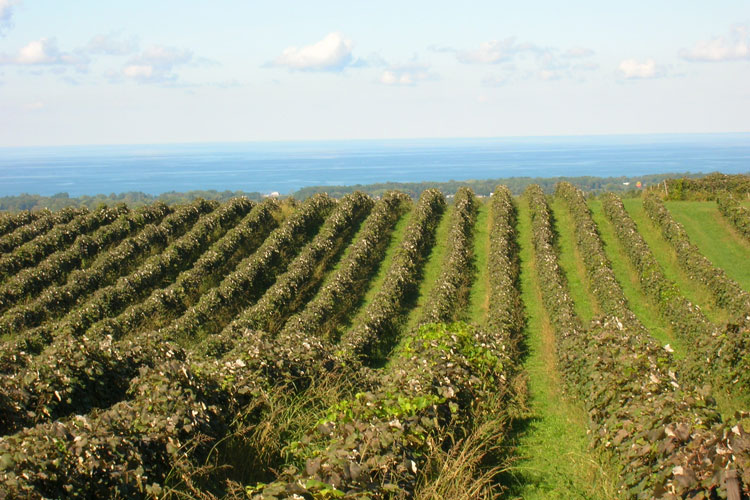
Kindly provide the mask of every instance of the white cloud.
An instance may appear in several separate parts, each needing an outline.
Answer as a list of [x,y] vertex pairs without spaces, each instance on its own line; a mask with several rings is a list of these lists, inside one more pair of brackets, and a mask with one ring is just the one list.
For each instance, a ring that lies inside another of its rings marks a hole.
[[93,37],[86,46],[85,50],[93,54],[120,55],[125,55],[133,53],[137,48],[137,42],[135,39],[123,40],[112,34],[100,34]]
[[618,69],[622,77],[626,79],[645,79],[654,78],[660,75],[661,72],[653,59],[648,59],[644,62],[640,62],[632,58],[621,61]]
[[750,28],[746,25],[738,25],[733,27],[727,37],[716,37],[709,40],[700,41],[690,50],[684,49],[680,52],[680,56],[688,61],[709,62],[713,62],[739,60],[750,60]]
[[412,86],[425,81],[436,80],[437,76],[431,72],[428,66],[417,64],[410,64],[408,65],[394,65],[383,71],[379,80],[381,84],[389,85]]
[[[174,71],[176,67],[186,65],[195,61],[192,51],[170,47],[154,46],[144,51],[136,57],[130,59],[123,68],[120,76],[142,83],[163,83],[176,81],[178,76]],[[112,80],[117,80],[117,75],[110,75]]]
[[[494,40],[481,43],[478,49],[470,50],[459,50],[448,47],[431,46],[430,50],[441,53],[453,53],[459,62],[467,64],[493,64],[512,63],[514,67],[513,75],[495,76],[485,77],[482,82],[484,86],[499,86],[507,84],[511,78],[518,79],[537,78],[543,80],[549,80],[567,78],[581,79],[581,72],[598,68],[598,66],[586,59],[594,55],[594,51],[584,47],[573,47],[563,51],[557,48],[541,46],[531,42],[517,42],[514,37],[509,37],[502,40]],[[580,63],[574,64],[575,60],[580,60]]]
[[84,70],[88,64],[88,59],[78,54],[74,54],[60,51],[58,47],[55,39],[42,38],[42,39],[30,42],[19,50],[15,56],[4,55],[0,56],[0,63],[5,64],[12,64],[26,66],[75,66],[80,70]]
[[340,33],[334,32],[327,35],[321,40],[313,44],[299,48],[291,47],[284,49],[281,55],[276,58],[272,65],[298,70],[319,71],[340,71],[353,62],[352,54],[353,42]]
[[495,40],[481,43],[479,48],[474,50],[456,51],[456,57],[460,62],[470,64],[493,64],[509,60],[515,56],[523,47],[515,43],[515,38],[510,37],[501,41]]
[[33,41],[21,48],[16,59],[19,64],[47,64],[54,63],[60,60],[60,55],[54,40],[42,39],[37,41]]

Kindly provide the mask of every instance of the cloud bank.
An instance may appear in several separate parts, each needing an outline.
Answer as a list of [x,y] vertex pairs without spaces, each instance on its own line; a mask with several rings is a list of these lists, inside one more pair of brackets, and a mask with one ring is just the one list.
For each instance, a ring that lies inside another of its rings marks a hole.
[[746,25],[736,25],[731,28],[730,32],[727,36],[717,37],[707,40],[697,42],[692,49],[684,49],[680,52],[680,56],[686,60],[696,62],[714,62],[744,60],[750,60],[750,28]]
[[167,83],[176,81],[178,76],[174,71],[176,67],[187,65],[195,60],[192,52],[188,50],[171,47],[157,46],[153,46],[127,62],[121,71],[121,76],[140,83]]

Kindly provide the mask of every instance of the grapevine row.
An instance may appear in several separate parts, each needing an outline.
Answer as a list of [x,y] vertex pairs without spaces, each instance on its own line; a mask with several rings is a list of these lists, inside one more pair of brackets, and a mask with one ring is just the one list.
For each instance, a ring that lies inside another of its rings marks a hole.
[[129,339],[116,342],[110,336],[101,338],[64,336],[58,338],[38,356],[30,360],[27,366],[0,379],[0,435],[10,434],[21,429],[65,417],[72,414],[84,415],[94,408],[105,408],[123,399],[130,381],[142,366],[151,366],[175,355],[157,335],[139,335],[133,340]]
[[304,247],[299,254],[289,265],[287,271],[280,275],[257,302],[234,319],[226,328],[235,333],[247,328],[276,332],[282,327],[287,317],[302,305],[323,277],[329,263],[345,245],[356,228],[372,208],[374,203],[370,197],[360,192],[355,192],[341,199],[314,239]]
[[750,210],[740,204],[738,200],[730,193],[720,193],[716,199],[718,208],[721,214],[748,240],[750,240]]
[[0,237],[2,237],[18,228],[31,223],[46,213],[43,211],[37,211],[33,212],[28,210],[24,210],[16,213],[8,213],[0,215]]
[[519,288],[520,272],[519,247],[517,241],[517,214],[510,190],[504,186],[498,186],[491,197],[490,206],[491,225],[490,232],[490,252],[488,257],[489,291],[489,309],[487,315],[487,327],[498,335],[502,335],[502,340],[507,350],[517,352],[521,334],[525,324],[524,310]]
[[[259,498],[281,498],[291,494],[308,495],[315,497],[346,495],[385,498],[391,495],[408,498],[414,495],[416,484],[428,475],[426,460],[431,447],[448,447],[465,436],[491,397],[495,403],[511,393],[507,383],[515,364],[506,341],[515,337],[523,326],[523,315],[515,313],[516,322],[501,331],[482,332],[462,324],[444,325],[427,325],[409,334],[400,344],[391,358],[386,372],[369,381],[369,389],[333,406],[301,443],[291,443],[292,463],[275,482],[249,489]],[[504,285],[511,287],[497,297],[519,297],[517,277],[518,246],[503,238],[514,235],[514,210],[509,191],[497,189],[493,210],[497,222],[493,229],[493,251],[508,256],[508,261],[517,264],[497,269],[501,276],[490,276],[497,291]],[[289,357],[293,359],[328,359],[332,347],[318,341],[309,346],[300,340],[284,339],[283,345],[301,345]],[[471,205],[457,197],[451,233],[470,234]],[[511,308],[518,303],[511,300],[509,304],[496,304],[498,308]],[[470,262],[446,257],[446,262]],[[273,376],[281,378],[290,375],[277,373]]]
[[420,324],[432,322],[448,322],[457,320],[468,301],[468,294],[471,284],[472,246],[471,236],[476,217],[477,208],[475,196],[470,189],[463,187],[455,193],[453,210],[451,214],[450,228],[446,244],[446,254],[442,264],[442,271],[433,288],[423,309]]
[[616,316],[593,320],[589,331],[584,331],[575,313],[553,243],[554,238],[548,206],[540,188],[534,185],[525,192],[532,214],[532,235],[543,300],[555,327],[560,367],[568,385],[584,404],[590,419],[594,444],[602,450],[609,449],[622,468],[620,493],[623,498],[688,498],[702,491],[706,498],[723,489],[721,470],[747,463],[749,437],[740,426],[722,425],[710,399],[680,380],[675,373],[675,364],[669,353],[654,343],[642,329],[622,322]]
[[8,309],[24,298],[33,297],[49,286],[58,283],[64,283],[65,278],[73,271],[89,260],[94,259],[97,254],[117,243],[141,229],[147,224],[157,223],[169,213],[169,208],[161,203],[156,203],[137,210],[120,215],[117,220],[105,226],[101,227],[90,236],[81,234],[75,241],[71,247],[53,253],[35,267],[26,269],[16,275],[5,284],[0,290],[0,312]]
[[711,325],[700,309],[684,297],[675,283],[667,278],[648,245],[640,234],[633,220],[627,213],[622,202],[616,195],[608,194],[603,199],[602,206],[605,214],[612,224],[619,239],[631,262],[638,271],[642,289],[656,301],[662,315],[672,326],[675,332],[682,333],[690,336],[692,341],[709,334]]
[[121,273],[128,271],[144,256],[160,249],[170,240],[184,233],[201,215],[213,209],[214,205],[202,200],[198,200],[192,204],[181,207],[168,216],[157,226],[149,225],[135,236],[125,240],[114,249],[99,257],[91,267],[73,272],[65,285],[50,287],[35,300],[28,304],[23,304],[8,311],[0,318],[0,334],[14,333],[13,339],[0,344],[0,373],[5,373],[16,366],[24,364],[27,355],[40,352],[52,339],[54,332],[53,325],[44,325],[31,330],[21,331],[25,328],[37,325],[47,320],[59,317],[67,312],[77,303],[82,303],[90,293],[111,282]]
[[131,274],[121,278],[114,284],[96,291],[87,302],[70,313],[61,323],[59,330],[65,334],[79,335],[87,331],[92,325],[105,318],[119,314],[127,306],[141,300],[156,287],[174,277],[187,266],[191,265],[206,249],[209,245],[237,223],[251,208],[253,204],[247,198],[234,198],[198,220],[188,232],[172,243],[162,252],[149,258]]
[[117,338],[149,328],[155,329],[164,326],[184,313],[186,309],[198,301],[203,290],[211,287],[215,281],[220,279],[235,260],[255,251],[272,230],[279,224],[275,217],[280,217],[279,204],[272,198],[253,208],[249,214],[236,226],[230,230],[197,260],[194,266],[180,274],[174,282],[165,288],[156,289],[146,300],[130,306],[116,317],[105,318],[91,328],[91,334],[96,336],[108,333]]
[[[72,492],[86,498],[140,498],[159,495],[175,473],[189,480],[193,469],[206,463],[213,446],[233,430],[233,421],[262,396],[265,387],[287,381],[301,387],[304,382],[329,370],[334,355],[301,357],[275,342],[263,343],[259,336],[262,332],[247,331],[224,340],[228,348],[220,353],[190,355],[157,333],[143,333],[113,344],[107,339],[94,341],[82,338],[86,345],[57,351],[71,362],[69,371],[49,372],[54,387],[39,386],[39,410],[60,414],[66,404],[48,403],[59,399],[50,394],[70,397],[83,386],[98,399],[93,406],[105,407],[114,398],[104,390],[104,384],[112,383],[112,392],[125,398],[106,409],[96,410],[86,415],[70,415],[53,422],[42,416],[41,423],[0,439],[0,489],[12,497],[37,498],[58,498]],[[138,375],[128,382],[127,376],[135,369]],[[209,337],[203,344],[217,340],[221,335]],[[349,368],[339,365],[336,371],[347,372]]]
[[273,282],[277,274],[282,271],[319,227],[335,205],[335,201],[326,195],[317,195],[307,200],[277,229],[268,238],[254,254],[242,261],[234,272],[226,277],[220,284],[203,295],[197,304],[163,330],[164,335],[188,338],[220,332],[236,314],[259,297]]
[[675,220],[659,198],[652,193],[647,193],[644,198],[643,205],[650,218],[661,231],[664,237],[674,249],[677,254],[679,263],[692,279],[699,281],[708,287],[718,305],[724,307],[731,313],[738,316],[747,316],[750,312],[750,294],[742,289],[737,282],[728,277],[723,269],[715,267],[690,240],[682,225]]
[[17,272],[21,270],[35,265],[52,253],[73,243],[77,237],[95,230],[104,225],[110,224],[121,215],[127,213],[128,209],[123,205],[118,205],[114,207],[107,207],[76,217],[66,224],[57,226],[48,232],[17,248],[10,254],[5,255],[0,258],[0,282]]
[[409,295],[415,293],[416,283],[424,262],[433,242],[436,227],[445,207],[445,197],[438,191],[430,188],[422,193],[406,228],[403,239],[393,258],[381,288],[370,303],[366,307],[354,327],[343,335],[340,344],[345,355],[373,359],[379,351],[397,337],[402,318],[403,303]]
[[697,348],[690,348],[689,357],[692,361],[685,373],[695,380],[712,381],[723,391],[737,395],[750,394],[750,369],[745,354],[750,351],[750,338],[747,324],[733,325],[725,325],[720,332],[709,322],[699,309],[681,295],[677,285],[666,277],[647,244],[637,230],[635,223],[627,213],[621,200],[613,194],[604,196],[603,205],[604,212],[615,228],[616,233],[634,266],[638,270],[642,289],[655,300],[662,316],[670,323],[675,331],[686,336],[690,344]]
[[365,221],[358,238],[353,244],[338,268],[323,286],[314,299],[309,302],[301,312],[290,318],[282,329],[281,334],[296,332],[310,336],[319,336],[330,331],[350,312],[365,293],[368,280],[379,262],[383,259],[392,230],[396,222],[403,214],[410,199],[406,195],[396,192],[389,192],[375,204],[370,215]]
[[614,316],[626,324],[627,328],[637,330],[641,333],[647,333],[646,329],[629,307],[627,300],[615,276],[609,261],[605,254],[602,242],[582,192],[570,183],[562,182],[557,185],[556,194],[565,200],[573,218],[575,226],[575,234],[578,248],[582,256],[593,294],[606,315]]
[[43,211],[40,216],[33,221],[25,225],[19,227],[12,232],[0,237],[0,252],[5,253],[10,253],[16,248],[29,241],[43,234],[52,229],[55,225],[68,223],[75,217],[89,212],[85,209],[79,209],[67,208],[56,212]]

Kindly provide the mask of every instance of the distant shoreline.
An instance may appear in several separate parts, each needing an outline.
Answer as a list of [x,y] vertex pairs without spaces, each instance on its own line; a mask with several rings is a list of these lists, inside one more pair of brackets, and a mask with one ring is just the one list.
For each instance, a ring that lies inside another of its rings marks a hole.
[[[453,195],[459,187],[469,187],[479,196],[488,196],[499,183],[508,186],[513,194],[519,194],[530,184],[539,184],[547,192],[552,193],[556,182],[567,181],[588,193],[614,192],[636,196],[640,190],[668,179],[685,177],[692,178],[705,177],[709,173],[687,173],[683,172],[633,176],[604,177],[590,176],[566,177],[519,177],[443,182],[376,183],[365,185],[335,186],[313,186],[300,189],[289,195],[279,196],[304,199],[317,193],[325,192],[334,197],[338,198],[354,191],[362,191],[372,196],[379,196],[390,190],[399,190],[416,198],[424,189],[437,188],[447,195]],[[207,191],[167,192],[157,195],[152,195],[139,192],[129,192],[117,194],[71,197],[66,193],[61,193],[51,196],[42,196],[35,194],[28,194],[0,197],[0,211],[38,210],[46,208],[57,210],[67,207],[83,207],[94,208],[102,204],[125,203],[132,207],[142,206],[158,201],[170,204],[184,203],[199,198],[222,201],[239,196],[245,196],[253,200],[261,200],[269,194],[257,192],[205,190]],[[635,187],[639,181],[643,184],[641,188]],[[750,174],[750,170],[744,174]]]

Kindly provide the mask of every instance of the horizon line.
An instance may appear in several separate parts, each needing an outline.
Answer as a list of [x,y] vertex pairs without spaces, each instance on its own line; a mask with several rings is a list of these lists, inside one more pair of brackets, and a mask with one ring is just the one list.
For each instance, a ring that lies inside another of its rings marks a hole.
[[625,138],[629,137],[706,136],[750,135],[750,131],[724,131],[722,132],[647,132],[613,133],[561,134],[533,135],[479,136],[432,136],[410,137],[372,138],[316,139],[283,139],[261,140],[211,141],[158,142],[108,143],[47,144],[27,145],[0,145],[0,150],[7,149],[42,149],[88,147],[167,146],[226,144],[242,145],[259,144],[340,143],[375,142],[394,142],[456,140],[496,140],[541,139],[570,139],[620,137]]

